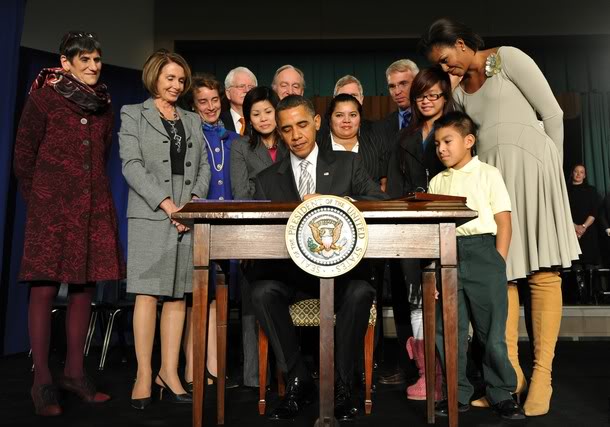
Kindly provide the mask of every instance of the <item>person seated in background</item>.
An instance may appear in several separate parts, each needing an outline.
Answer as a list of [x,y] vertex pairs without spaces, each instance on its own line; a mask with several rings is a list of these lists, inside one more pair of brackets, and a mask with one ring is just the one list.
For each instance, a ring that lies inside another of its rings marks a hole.
[[277,94],[280,100],[289,95],[303,95],[305,88],[305,81],[304,74],[300,69],[288,64],[278,68],[273,78],[271,87]]
[[[360,158],[352,153],[320,150],[316,143],[316,132],[320,125],[320,116],[316,114],[312,103],[301,96],[291,95],[281,100],[277,107],[276,115],[281,137],[291,154],[257,175],[255,199],[279,202],[304,200],[316,194],[329,194],[364,199],[382,200],[388,198],[369,177],[363,166]],[[287,387],[285,397],[271,414],[270,419],[293,419],[305,405],[314,399],[315,389],[312,377],[302,358],[295,329],[289,313],[289,305],[303,299],[319,297],[319,278],[306,273],[294,264],[292,260],[277,262],[257,262],[250,273],[249,279],[252,286],[252,302],[257,320],[269,338],[280,370],[287,378]],[[340,420],[352,419],[358,412],[352,401],[352,383],[355,359],[363,352],[363,341],[367,327],[370,308],[375,296],[375,290],[362,274],[359,267],[336,279],[335,294],[336,329],[335,364],[335,416]]]
[[596,218],[598,217],[599,198],[596,188],[588,184],[586,179],[587,175],[584,164],[576,164],[572,169],[571,175],[567,185],[567,189],[571,213],[575,231],[580,243],[581,253],[578,261],[573,262],[572,269],[575,273],[578,298],[580,303],[592,303],[593,292],[592,285],[588,279],[592,270],[600,264],[599,238]]
[[329,131],[319,134],[318,142],[321,150],[344,151],[356,153],[361,157],[363,166],[373,180],[378,184],[382,191],[385,191],[387,169],[388,153],[378,134],[371,127],[361,128],[362,118],[362,105],[354,96],[347,94],[338,94],[331,101],[326,113],[326,120],[329,124]]
[[248,68],[240,66],[230,70],[225,79],[225,93],[229,103],[229,110],[221,112],[220,118],[226,129],[236,132],[243,136],[245,129],[245,120],[243,116],[243,101],[247,92],[258,85],[256,77]]
[[[222,84],[213,76],[208,74],[193,76],[191,89],[192,109],[201,117],[201,128],[209,165],[211,166],[211,176],[207,199],[220,201],[233,199],[231,190],[230,169],[230,156],[231,146],[235,139],[240,138],[237,133],[227,130],[220,118],[221,108]],[[216,300],[212,299],[209,309],[207,359],[206,374],[209,383],[215,380],[217,373],[217,342],[216,319]],[[193,350],[192,317],[192,300],[187,297],[187,307],[185,329],[183,344],[186,361],[185,365],[184,378],[187,392],[192,393],[193,387]],[[237,289],[238,270],[238,261],[231,260],[220,263],[223,272],[227,274],[230,281],[230,291]],[[214,267],[211,271],[210,288],[212,298],[216,281],[216,272],[220,265],[214,262]],[[225,383],[225,388],[235,388],[239,384],[235,381],[227,379]]]
[[[512,233],[511,222],[511,202],[506,186],[498,169],[481,161],[471,154],[476,141],[477,126],[467,114],[455,110],[435,120],[434,136],[437,155],[447,169],[430,180],[429,193],[466,197],[467,206],[478,213],[478,217],[457,228],[458,284],[457,294],[458,302],[458,412],[464,412],[470,410],[470,402],[474,389],[466,375],[466,365],[469,323],[478,338],[484,353],[482,360],[487,401],[502,418],[510,420],[525,419],[525,414],[519,404],[513,400],[512,394],[517,384],[517,377],[508,357],[505,334],[508,305],[506,263]],[[441,301],[436,306],[436,340],[441,363],[445,366],[444,339]],[[440,416],[448,416],[448,400],[437,402],[435,413]]]

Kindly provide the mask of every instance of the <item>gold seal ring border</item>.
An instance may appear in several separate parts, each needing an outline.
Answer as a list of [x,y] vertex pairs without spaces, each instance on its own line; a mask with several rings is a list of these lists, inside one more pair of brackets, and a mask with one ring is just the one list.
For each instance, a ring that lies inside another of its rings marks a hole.
[[[289,217],[285,232],[285,239],[287,251],[290,257],[296,265],[304,271],[315,276],[322,278],[330,278],[342,275],[353,269],[363,259],[368,247],[368,228],[363,214],[348,200],[342,197],[330,195],[321,195],[310,198],[298,205]],[[326,206],[336,206],[345,212],[354,221],[357,228],[361,223],[362,227],[357,229],[356,236],[361,235],[361,238],[357,238],[355,249],[358,253],[352,255],[353,258],[351,263],[344,261],[343,265],[339,264],[334,266],[325,266],[313,263],[303,256],[298,248],[296,230],[300,222],[307,212],[319,206]]]

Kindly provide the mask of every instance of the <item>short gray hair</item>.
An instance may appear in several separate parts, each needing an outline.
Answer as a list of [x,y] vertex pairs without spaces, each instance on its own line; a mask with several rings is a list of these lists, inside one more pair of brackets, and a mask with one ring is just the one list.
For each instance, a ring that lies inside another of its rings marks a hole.
[[233,85],[233,81],[237,73],[244,73],[248,75],[254,82],[254,86],[258,86],[257,78],[247,67],[239,66],[229,71],[225,79],[224,84],[226,90]]
[[362,85],[360,81],[355,77],[351,75],[346,75],[337,80],[337,81],[334,88],[333,95],[333,96],[337,96],[339,89],[349,84],[355,83],[357,85],[359,92],[361,96],[364,96],[364,93]]
[[385,74],[387,79],[391,73],[411,71],[415,77],[419,71],[419,69],[416,63],[411,60],[407,59],[401,59],[392,63],[386,70]]
[[303,90],[306,87],[304,74],[303,71],[296,67],[292,65],[288,64],[282,66],[277,69],[272,80],[272,87],[275,91],[276,82],[278,75],[282,72],[288,69],[292,69],[300,75],[302,82]]

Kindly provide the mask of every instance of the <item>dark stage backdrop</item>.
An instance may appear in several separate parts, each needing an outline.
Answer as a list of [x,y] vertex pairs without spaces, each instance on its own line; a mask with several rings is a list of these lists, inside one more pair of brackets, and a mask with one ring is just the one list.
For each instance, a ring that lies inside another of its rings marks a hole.
[[[2,175],[1,185],[7,187],[6,195],[2,194],[0,205],[6,206],[6,217],[2,223],[4,231],[4,255],[2,259],[2,272],[0,290],[0,313],[4,313],[5,326],[0,331],[4,336],[0,342],[3,346],[1,354],[9,354],[27,351],[29,347],[27,328],[27,314],[28,286],[17,282],[18,274],[23,247],[23,239],[26,209],[17,187],[11,166],[14,135],[29,87],[41,68],[59,66],[59,55],[22,47],[19,52],[19,65],[16,92],[15,112],[10,121],[15,126],[12,135],[2,145],[2,156],[7,155],[6,170],[11,172]],[[127,224],[125,215],[128,189],[121,172],[121,165],[118,153],[118,144],[117,133],[120,127],[120,109],[123,105],[142,102],[147,96],[141,81],[141,71],[104,64],[101,75],[101,82],[107,83],[111,95],[114,114],[114,132],[113,145],[107,171],[111,181],[111,187],[118,215],[121,241],[125,250],[127,239]]]

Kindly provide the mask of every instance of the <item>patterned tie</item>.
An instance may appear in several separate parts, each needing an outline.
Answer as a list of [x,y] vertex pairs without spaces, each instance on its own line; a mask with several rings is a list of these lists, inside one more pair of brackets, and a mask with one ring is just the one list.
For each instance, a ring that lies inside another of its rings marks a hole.
[[240,117],[239,120],[238,120],[241,126],[239,134],[243,136],[245,131],[245,119],[242,117]]
[[402,122],[400,128],[401,129],[406,128],[408,125],[410,121],[412,113],[410,109],[408,110],[402,111],[398,114],[400,114],[402,118]]
[[314,189],[314,184],[313,179],[311,175],[307,169],[310,163],[310,162],[304,159],[300,164],[300,176],[298,186],[298,192],[302,201],[305,195],[313,193]]

